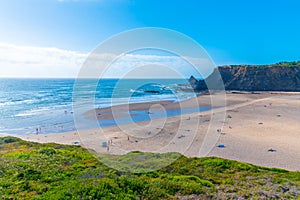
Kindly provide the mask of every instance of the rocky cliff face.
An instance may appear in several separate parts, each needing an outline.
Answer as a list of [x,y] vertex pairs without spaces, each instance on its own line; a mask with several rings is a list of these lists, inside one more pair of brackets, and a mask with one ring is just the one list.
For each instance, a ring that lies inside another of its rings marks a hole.
[[[219,83],[222,81],[224,82],[225,90],[233,90],[256,91],[300,91],[300,66],[269,66],[222,66],[217,68],[211,75],[204,80],[201,80],[193,84],[195,90],[206,90],[207,88],[206,83]],[[222,78],[218,77],[216,71],[218,69],[220,74]]]

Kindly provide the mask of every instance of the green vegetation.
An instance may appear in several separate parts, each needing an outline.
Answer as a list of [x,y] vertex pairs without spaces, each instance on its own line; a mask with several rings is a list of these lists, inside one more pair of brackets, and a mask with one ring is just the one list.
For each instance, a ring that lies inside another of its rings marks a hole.
[[274,65],[271,66],[285,66],[289,67],[300,66],[300,61],[294,61],[290,62],[282,61],[284,62],[279,62]]
[[294,61],[286,62],[288,61],[284,61],[280,62],[274,64],[260,65],[229,65],[232,67],[252,67],[250,66],[265,67],[277,66],[286,67],[300,67],[300,61]]
[[128,171],[136,173],[144,173],[160,169],[172,163],[182,156],[181,154],[177,153],[171,153],[159,154],[135,152],[131,152],[127,154],[122,156],[121,156],[106,154],[98,156],[98,159],[103,163],[115,169],[122,171]]
[[[233,199],[240,197],[254,199],[274,199],[278,198],[293,199],[299,199],[300,193],[300,172],[290,172],[280,169],[260,167],[245,163],[217,158],[188,158],[181,156],[173,163],[159,170],[140,174],[117,171],[102,164],[86,150],[80,147],[52,144],[37,144],[10,137],[0,138],[0,198],[5,199],[180,199],[186,197],[204,199]],[[171,157],[179,154],[168,154],[162,155],[146,153],[134,152],[115,159],[126,160],[140,156],[147,158],[166,159],[166,155]],[[140,171],[148,164],[139,163]]]

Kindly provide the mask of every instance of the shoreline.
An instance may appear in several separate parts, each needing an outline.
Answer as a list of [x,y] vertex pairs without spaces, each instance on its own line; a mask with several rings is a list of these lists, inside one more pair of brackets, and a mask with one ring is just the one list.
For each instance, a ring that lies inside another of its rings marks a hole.
[[[300,171],[300,163],[299,159],[300,155],[300,138],[298,133],[300,129],[299,121],[300,119],[300,92],[257,92],[231,91],[226,94],[227,101],[226,114],[232,116],[217,124],[222,128],[217,142],[207,156],[212,156],[230,159],[268,167],[282,168],[293,171]],[[107,127],[100,129],[93,129],[52,134],[28,135],[8,135],[18,137],[24,140],[43,143],[48,143],[52,142],[61,144],[78,145],[95,150],[100,153],[107,153],[107,149],[101,146],[101,142],[105,141],[114,140],[108,153],[115,154],[123,154],[128,152],[137,150],[142,151],[157,152],[174,151],[178,150],[178,146],[183,146],[180,150],[183,155],[190,157],[197,157],[199,154],[199,149],[208,130],[210,125],[209,121],[212,116],[212,110],[193,113],[169,117],[162,123],[162,119],[153,119],[155,120],[122,125],[118,127]],[[210,95],[203,94],[196,98],[200,105],[210,105]],[[131,104],[132,109],[151,108],[148,103],[141,103],[138,105]],[[200,121],[194,136],[192,138],[191,127],[194,123]],[[180,131],[177,130],[181,122],[185,122],[182,126]],[[224,144],[225,148],[218,148],[217,144]],[[181,106],[189,106],[189,100]],[[173,147],[177,145],[177,149],[172,147],[170,141],[174,142]],[[163,147],[169,145],[170,149],[163,149]],[[159,105],[153,109],[159,109]],[[268,151],[271,149],[275,150],[274,152]],[[217,130],[212,130],[217,134]],[[151,137],[148,135],[151,131]],[[215,114],[218,114],[217,109]]]

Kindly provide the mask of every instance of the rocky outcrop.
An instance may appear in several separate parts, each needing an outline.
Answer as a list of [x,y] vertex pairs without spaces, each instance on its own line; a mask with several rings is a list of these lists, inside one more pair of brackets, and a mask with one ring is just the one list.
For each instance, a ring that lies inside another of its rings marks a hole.
[[[219,84],[224,83],[225,90],[232,90],[255,91],[300,91],[300,66],[277,66],[267,65],[261,66],[247,65],[239,66],[222,66],[215,69],[213,73],[204,80],[200,80],[195,84],[191,84],[194,89],[199,91],[207,90],[206,82],[209,85],[214,85],[209,83]],[[222,77],[218,76],[217,69],[221,76]]]
[[188,81],[191,87],[195,89],[197,86],[197,84],[200,82],[193,76],[191,76]]

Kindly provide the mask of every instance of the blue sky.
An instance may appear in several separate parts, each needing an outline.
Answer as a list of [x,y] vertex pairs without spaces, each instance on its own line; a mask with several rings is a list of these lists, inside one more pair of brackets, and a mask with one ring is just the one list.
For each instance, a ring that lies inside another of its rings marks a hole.
[[[205,1],[199,0],[180,1],[171,0],[70,0],[0,0],[0,42],[3,46],[7,45],[14,48],[21,47],[32,48],[36,47],[57,52],[62,51],[76,53],[80,56],[93,50],[99,43],[115,34],[129,29],[143,27],[161,27],[176,30],[191,37],[204,47],[211,56],[217,65],[232,64],[257,64],[274,63],[282,61],[300,60],[300,18],[299,13],[300,1],[294,0],[275,0],[271,1],[263,0],[244,1],[240,0],[209,0]],[[10,71],[7,76],[14,73]]]

